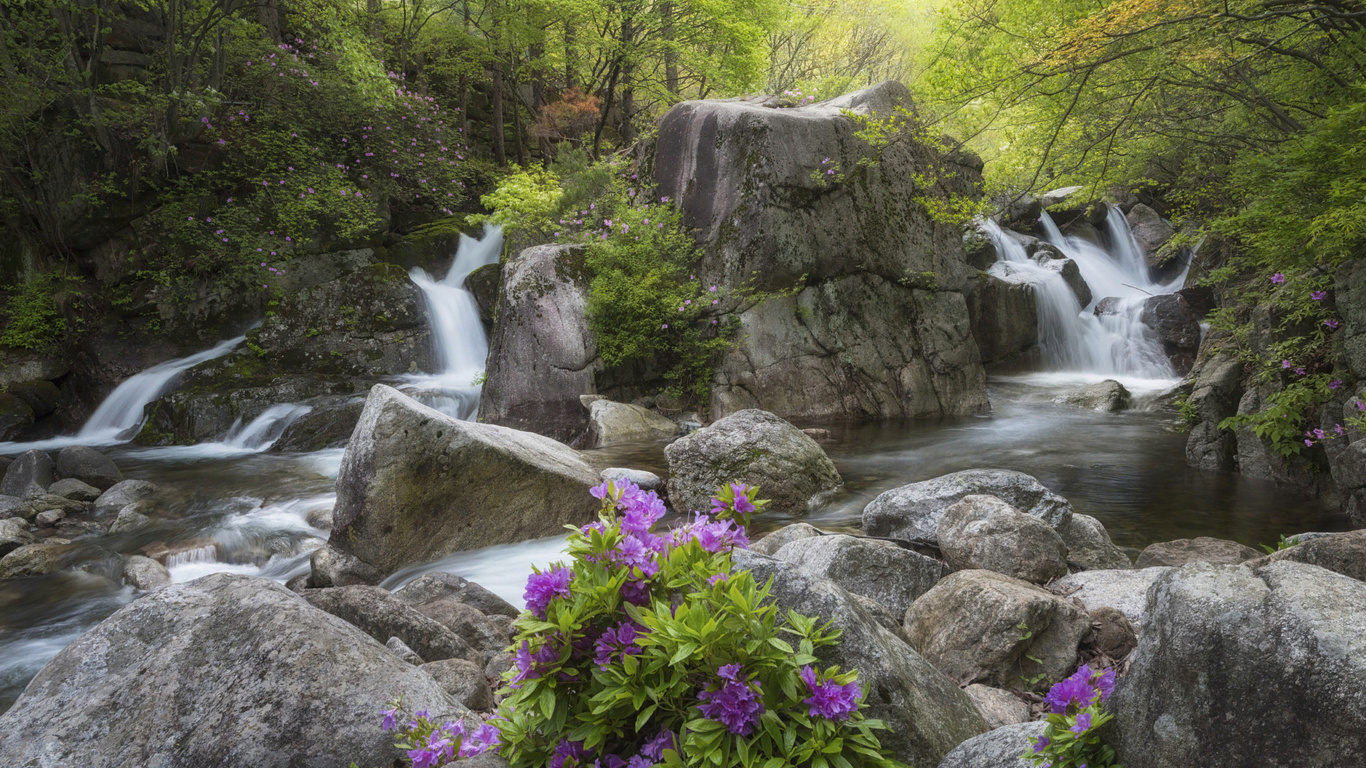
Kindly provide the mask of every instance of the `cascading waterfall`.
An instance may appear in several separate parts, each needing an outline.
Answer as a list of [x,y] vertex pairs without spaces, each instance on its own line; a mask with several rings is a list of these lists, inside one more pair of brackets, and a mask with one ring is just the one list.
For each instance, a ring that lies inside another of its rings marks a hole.
[[270,406],[244,427],[239,424],[234,425],[224,440],[225,445],[235,448],[253,451],[266,451],[275,442],[294,421],[310,412],[312,408],[306,405],[285,403]]
[[[993,275],[1014,282],[1027,282],[1033,286],[1039,315],[1039,343],[1046,361],[1052,370],[1151,379],[1169,379],[1176,375],[1155,333],[1140,320],[1146,297],[1175,291],[1183,285],[1185,272],[1166,284],[1153,281],[1140,248],[1135,243],[1124,215],[1112,206],[1105,223],[1116,246],[1113,254],[1082,238],[1064,236],[1046,211],[1040,217],[1047,241],[1075,263],[1094,296],[1088,306],[1083,307],[1058,270],[1044,266],[1027,255],[1023,245],[1005,233],[996,223],[988,220],[981,227],[995,245],[999,260],[989,270]],[[1100,316],[1094,313],[1095,305],[1107,298],[1114,299]]]
[[422,292],[430,321],[434,352],[434,372],[409,378],[409,384],[425,391],[419,396],[431,406],[458,418],[468,420],[475,416],[488,350],[488,342],[474,297],[463,285],[469,274],[480,267],[497,262],[502,250],[503,240],[500,226],[486,225],[483,237],[477,240],[462,234],[452,265],[444,279],[437,281],[420,268],[414,268],[409,276]]

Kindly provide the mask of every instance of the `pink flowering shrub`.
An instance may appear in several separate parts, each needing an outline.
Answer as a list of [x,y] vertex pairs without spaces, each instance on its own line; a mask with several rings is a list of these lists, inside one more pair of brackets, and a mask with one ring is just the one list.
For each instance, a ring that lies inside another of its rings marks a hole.
[[730,766],[809,765],[818,767],[891,766],[873,732],[884,725],[861,715],[862,695],[856,671],[820,666],[815,650],[838,642],[838,633],[792,611],[783,616],[749,572],[732,570],[731,549],[746,546],[749,516],[763,507],[754,488],[738,483],[719,489],[709,514],[699,514],[666,531],[655,530],[666,509],[657,495],[627,483],[605,483],[592,491],[604,503],[599,520],[573,533],[568,542],[569,562],[531,575],[526,589],[527,612],[518,620],[514,662],[497,720],[499,751],[515,767],[585,768],[642,768],[655,765]]

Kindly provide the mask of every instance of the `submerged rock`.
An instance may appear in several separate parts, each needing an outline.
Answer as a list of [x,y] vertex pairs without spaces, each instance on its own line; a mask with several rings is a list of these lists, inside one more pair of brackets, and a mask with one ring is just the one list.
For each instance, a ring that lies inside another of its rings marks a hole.
[[76,479],[102,490],[107,490],[124,479],[122,473],[111,459],[93,448],[82,446],[68,446],[59,452],[56,463],[57,473],[63,478]]
[[267,580],[231,574],[218,574],[155,591],[128,605],[66,647],[40,671],[11,709],[0,717],[0,753],[12,768],[214,765],[220,768],[335,768],[338,761],[387,766],[394,759],[393,736],[381,730],[378,712],[396,696],[412,709],[430,709],[434,718],[452,719],[465,711],[429,676],[398,659],[381,644],[346,622],[316,609],[281,586]]
[[906,616],[905,629],[911,643],[927,660],[959,683],[980,682],[997,687],[1046,690],[1051,681],[1063,679],[1075,669],[1079,643],[1091,629],[1091,619],[1085,611],[1035,585],[990,571],[968,570],[949,575],[912,605]]
[[843,633],[839,645],[820,649],[817,655],[823,665],[839,664],[843,670],[858,669],[868,716],[884,720],[890,729],[878,732],[878,738],[897,760],[916,766],[934,765],[956,745],[986,730],[986,725],[971,699],[955,684],[869,613],[860,599],[831,582],[797,567],[747,550],[735,550],[736,567],[750,570],[760,584],[773,577],[772,599],[782,611],[791,610],[829,622]]
[[954,570],[986,569],[1027,581],[1043,583],[1067,574],[1067,549],[1061,537],[1048,524],[1037,518],[1023,513],[994,496],[969,495],[947,508],[937,527],[937,537],[946,562]]
[[761,486],[760,497],[771,500],[765,510],[786,514],[805,513],[812,499],[839,486],[843,482],[833,463],[816,442],[789,423],[768,412],[753,409],[736,412],[665,447],[670,476],[668,483],[669,498],[677,511],[707,511],[716,488],[728,482]]
[[1195,564],[1167,571],[1149,591],[1149,610],[1127,673],[1120,678],[1109,707],[1116,717],[1106,736],[1125,768],[1255,768],[1366,765],[1366,584],[1311,565],[1278,561],[1254,571],[1246,566]]
[[1197,537],[1192,539],[1181,539],[1149,545],[1139,555],[1135,564],[1140,569],[1155,566],[1179,566],[1194,562],[1202,562],[1214,564],[1238,564],[1258,557],[1261,553],[1250,547],[1231,541],[1207,537]]
[[597,474],[574,450],[544,436],[491,425],[460,421],[425,406],[387,386],[376,385],[344,456],[337,482],[337,498],[329,544],[388,574],[407,564],[426,562],[449,553],[562,533],[564,524],[582,525],[594,520],[600,504],[587,491],[599,482]]
[[1016,471],[996,469],[978,469],[959,472],[904,486],[882,493],[866,506],[862,515],[863,528],[869,535],[936,542],[939,522],[947,508],[968,495],[977,494],[994,496],[1019,510],[1042,520],[1055,529],[1061,529],[1069,522],[1073,512],[1069,502],[1046,488],[1033,477]]
[[589,406],[588,443],[589,447],[603,447],[622,443],[656,441],[670,438],[678,435],[678,426],[667,418],[640,406],[615,402],[603,399],[592,402]]
[[915,552],[903,549],[890,542],[861,539],[845,534],[798,538],[778,549],[773,556],[833,582],[847,591],[873,599],[885,606],[895,616],[903,616],[913,602],[937,583],[947,573],[943,563]]

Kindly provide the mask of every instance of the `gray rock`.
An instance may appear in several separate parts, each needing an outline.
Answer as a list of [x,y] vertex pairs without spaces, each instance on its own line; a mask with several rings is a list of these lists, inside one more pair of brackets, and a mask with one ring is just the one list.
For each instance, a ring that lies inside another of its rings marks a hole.
[[1104,381],[1067,390],[1054,397],[1054,402],[1102,412],[1117,412],[1129,409],[1132,405],[1132,396],[1122,384],[1114,380]]
[[313,551],[310,556],[310,574],[307,582],[310,587],[321,588],[377,584],[385,577],[377,569],[348,553],[336,549],[329,545],[325,545]]
[[171,583],[171,576],[167,568],[157,561],[141,555],[134,555],[127,558],[124,563],[124,579],[131,586],[139,590],[148,591],[162,587]]
[[1276,562],[1254,571],[1246,566],[1194,564],[1167,571],[1150,590],[1148,615],[1127,673],[1120,679],[1109,705],[1116,717],[1106,735],[1125,768],[1252,768],[1366,765],[1366,584],[1314,566],[1292,562]]
[[0,579],[21,578],[46,574],[62,566],[66,558],[72,551],[71,542],[65,539],[50,538],[41,542],[24,545],[13,550],[0,559]]
[[1150,267],[1158,267],[1164,262],[1162,248],[1176,233],[1176,229],[1151,208],[1143,203],[1135,203],[1126,214],[1134,238],[1145,257]]
[[897,760],[913,765],[934,765],[957,744],[987,729],[984,721],[968,696],[897,636],[882,626],[860,599],[831,582],[786,563],[746,550],[734,551],[735,567],[749,569],[760,584],[773,577],[772,597],[781,611],[792,610],[833,623],[832,628],[843,631],[839,645],[822,648],[817,654],[822,665],[839,664],[842,669],[858,669],[868,716],[884,720],[890,730],[877,732],[880,742]]
[[93,512],[97,515],[104,515],[115,514],[130,504],[146,499],[156,493],[158,488],[155,484],[142,480],[130,479],[118,482],[103,493],[95,500]]
[[1067,574],[1067,549],[1060,535],[1042,520],[1022,512],[993,496],[969,495],[949,507],[940,520],[937,529],[937,536],[945,561],[955,570],[986,569],[1027,581],[1043,583]]
[[22,516],[22,511],[26,506],[26,500],[18,497],[4,495],[0,495],[0,519],[9,517]]
[[30,405],[22,399],[15,395],[7,392],[0,392],[0,442],[19,441],[26,431],[35,423],[36,417]]
[[1051,682],[1063,679],[1075,669],[1078,646],[1091,628],[1090,615],[1074,605],[1032,584],[990,571],[974,570],[954,572],[915,602],[906,615],[905,629],[911,643],[921,655],[954,680],[964,683],[979,682],[997,687],[1046,690]]
[[588,414],[578,396],[595,391],[595,370],[600,367],[596,343],[586,320],[589,279],[582,245],[541,245],[523,251],[503,265],[497,325],[490,341],[486,381],[481,392],[479,421],[540,433],[567,443],[585,434]]
[[1336,307],[1344,322],[1340,332],[1345,360],[1350,371],[1359,379],[1366,379],[1366,260],[1351,259],[1344,262],[1338,269],[1335,279],[1334,291]]
[[1164,351],[1178,374],[1183,375],[1191,370],[1200,346],[1201,338],[1200,318],[1183,295],[1173,293],[1153,296],[1144,300],[1140,319],[1144,324],[1153,329],[1162,343]]
[[403,642],[401,639],[395,636],[388,638],[384,646],[406,662],[415,666],[421,666],[425,663],[420,656]]
[[1086,642],[1096,650],[1115,660],[1123,660],[1136,646],[1136,629],[1121,610],[1111,607],[1102,607],[1091,612],[1092,631]]
[[1049,585],[1049,589],[1059,595],[1080,600],[1091,611],[1104,607],[1112,607],[1122,612],[1136,630],[1141,630],[1146,614],[1148,588],[1171,568],[1159,566],[1129,570],[1094,570],[1075,573],[1058,580]]
[[668,418],[642,407],[603,399],[591,403],[589,407],[589,430],[588,445],[592,447],[602,447],[624,443],[658,441],[676,436],[679,430],[677,425]]
[[749,548],[753,551],[769,556],[774,556],[780,548],[788,544],[801,539],[816,537],[823,535],[820,530],[806,523],[793,523],[766,535],[751,544]]
[[1247,566],[1255,569],[1272,562],[1292,561],[1321,567],[1360,581],[1366,581],[1366,529],[1351,532],[1321,535],[1305,540],[1303,534],[1296,538],[1304,542],[1246,562]]
[[31,450],[20,456],[9,466],[0,482],[0,495],[27,498],[44,493],[55,481],[55,465],[45,451]]
[[430,675],[454,699],[470,709],[481,712],[492,710],[495,704],[493,690],[484,674],[484,670],[478,665],[464,659],[449,659],[420,665],[422,670]]
[[32,519],[45,512],[52,511],[60,511],[67,514],[74,514],[86,511],[91,506],[87,503],[80,502],[51,494],[44,493],[29,497],[24,505],[15,509],[19,516]]
[[1067,558],[1069,565],[1075,565],[1086,570],[1112,570],[1133,568],[1132,562],[1127,554],[1112,542],[1104,526],[1096,518],[1074,512],[1068,524],[1057,529],[1067,549]]
[[669,497],[675,509],[681,511],[704,511],[710,508],[710,499],[719,485],[737,482],[760,486],[759,497],[770,500],[766,510],[784,514],[804,514],[813,499],[822,493],[836,489],[843,482],[834,465],[817,443],[794,426],[769,412],[751,409],[736,412],[674,442],[664,448],[670,474],[668,485]]
[[23,520],[19,518],[0,519],[0,559],[17,549],[26,545],[34,543],[34,537]]
[[424,660],[434,661],[451,658],[477,658],[468,644],[451,630],[425,615],[380,587],[368,585],[355,585],[306,591],[301,595],[313,606],[349,622],[380,642],[385,642],[391,637],[398,637]]
[[[755,407],[793,418],[851,417],[886,418],[975,413],[987,409],[983,374],[962,292],[970,275],[959,227],[936,223],[922,207],[907,208],[904,201],[921,195],[969,194],[981,166],[965,153],[946,156],[907,134],[877,152],[877,161],[846,181],[832,183],[813,174],[825,158],[845,169],[874,156],[874,150],[854,135],[860,125],[843,112],[888,116],[899,106],[912,107],[909,90],[890,81],[835,99],[798,108],[773,109],[754,100],[690,101],[676,105],[662,117],[656,139],[642,149],[643,171],[653,177],[658,193],[675,201],[705,248],[697,279],[734,291],[747,284],[762,292],[791,292],[751,306],[726,297],[718,310],[740,320],[735,346],[723,353],[713,384],[711,410],[715,417]],[[912,181],[926,168],[946,163],[954,170],[928,191]]]
[[408,665],[353,626],[317,610],[296,595],[267,580],[228,574],[218,574],[158,590],[128,605],[66,647],[40,671],[11,709],[0,717],[0,752],[13,768],[172,766],[212,765],[221,768],[334,768],[338,761],[387,766],[395,757],[392,734],[382,732],[377,714],[392,698],[401,697],[407,707],[429,709],[438,720],[465,713],[429,676]]
[[457,420],[427,407],[389,387],[376,384],[345,453],[336,485],[338,493],[329,545],[353,555],[386,574],[408,564],[427,562],[449,553],[562,533],[564,524],[581,525],[595,519],[600,503],[587,492],[598,483],[598,475],[574,450],[541,435],[491,425]]
[[1038,342],[1038,317],[1037,302],[1033,287],[1024,274],[1012,271],[1007,262],[1001,262],[999,266],[993,264],[990,271],[979,275],[965,294],[973,336],[979,348],[983,363],[988,365],[1010,359],[1035,347]]
[[65,478],[54,483],[48,488],[48,493],[81,502],[91,502],[97,499],[101,494],[101,490],[78,479],[72,478]]
[[66,517],[66,512],[61,509],[52,509],[39,513],[35,518],[35,523],[41,527],[52,527],[62,520]]
[[330,531],[333,525],[332,521],[333,511],[331,508],[317,508],[306,513],[305,518],[306,522],[311,526],[317,529],[325,531]]
[[312,408],[289,423],[279,437],[269,448],[272,453],[310,452],[332,448],[343,447],[349,439],[364,408],[365,398],[351,395],[323,395],[307,399],[304,404]]
[[943,564],[934,559],[886,542],[865,540],[845,535],[830,535],[800,538],[778,549],[774,556],[833,582],[843,589],[879,602],[894,616],[903,616],[913,602],[937,583],[946,572]]
[[139,511],[145,507],[140,501],[126,506],[119,511],[115,520],[109,525],[108,532],[112,534],[128,532],[147,526],[151,523],[151,518]]
[[1072,291],[1078,302],[1078,306],[1083,308],[1089,306],[1093,298],[1092,291],[1082,275],[1078,266],[1074,260],[1059,256],[1051,258],[1047,251],[1041,251],[1036,258],[1040,265],[1059,274]]
[[434,620],[459,636],[472,650],[471,654],[463,656],[482,665],[499,653],[506,651],[513,637],[501,626],[474,607],[459,601],[452,597],[446,597],[420,603],[412,606],[420,613]]
[[[1186,447],[1187,463],[1196,468],[1229,471],[1236,467],[1237,441],[1233,431],[1218,429],[1219,422],[1236,414],[1242,393],[1243,364],[1233,350],[1206,355],[1203,351],[1192,373],[1194,377],[1193,390],[1188,400],[1194,419]],[[1208,339],[1203,349],[1210,349]]]
[[1073,512],[1067,500],[1049,490],[1031,476],[1010,470],[992,469],[978,469],[959,472],[904,486],[879,494],[863,511],[862,520],[864,531],[870,535],[912,540],[918,539],[936,542],[938,522],[947,508],[969,494],[994,496],[1021,511],[1041,519],[1055,529],[1061,529],[1069,522]]
[[35,417],[40,418],[47,416],[55,412],[61,403],[62,397],[60,390],[52,382],[41,380],[14,384],[9,386],[7,391],[27,403],[33,411]]
[[100,452],[86,446],[68,446],[59,452],[56,464],[56,471],[63,478],[77,479],[102,490],[107,490],[124,479],[121,472],[112,460]]
[[624,468],[606,468],[600,474],[601,479],[605,481],[628,481],[647,491],[659,491],[664,489],[664,480],[657,475],[649,471]]
[[441,572],[430,572],[416,579],[395,592],[396,597],[416,607],[448,600],[452,600],[466,604],[489,616],[502,616],[514,619],[520,615],[520,610],[480,585],[453,574]]
[[1214,564],[1236,564],[1257,558],[1261,553],[1250,547],[1231,541],[1207,537],[1197,537],[1193,539],[1182,539],[1152,544],[1145,548],[1137,558],[1135,565],[1139,569],[1155,566],[1179,566],[1194,562],[1204,562]]
[[989,728],[996,729],[1004,726],[1027,722],[1031,719],[1030,707],[1025,701],[1008,691],[979,684],[972,684],[964,688],[964,692],[971,698],[986,721]]
[[937,768],[1034,768],[1035,763],[1020,756],[1030,750],[1043,734],[1047,725],[1043,720],[1004,726],[965,741],[947,755]]

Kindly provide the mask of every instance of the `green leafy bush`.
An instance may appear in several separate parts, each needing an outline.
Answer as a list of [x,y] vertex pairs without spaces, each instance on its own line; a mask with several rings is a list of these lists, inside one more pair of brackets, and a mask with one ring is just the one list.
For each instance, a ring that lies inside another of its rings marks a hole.
[[53,294],[61,287],[63,280],[59,274],[47,273],[33,278],[22,284],[6,288],[9,292],[3,310],[6,323],[0,335],[0,346],[34,350],[50,348],[58,343],[67,330],[66,320],[61,316]]
[[1068,678],[1052,686],[1044,701],[1049,707],[1045,731],[1032,748],[1021,756],[1042,768],[1117,768],[1114,751],[1100,739],[1100,730],[1114,717],[1102,710],[1114,687],[1115,670],[1095,671],[1082,665]]

